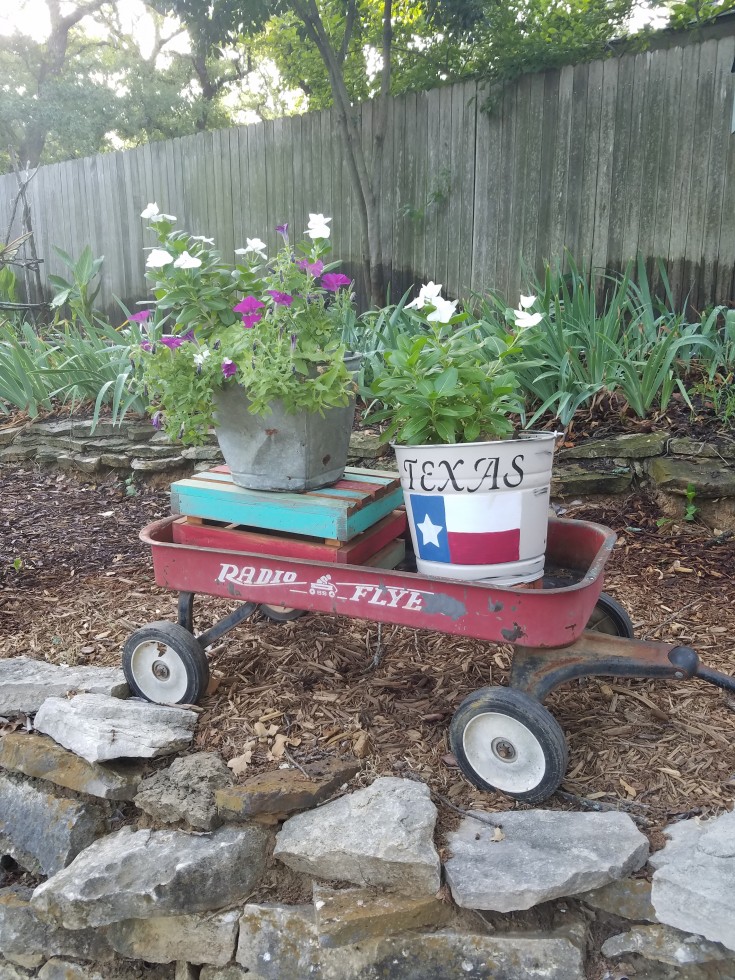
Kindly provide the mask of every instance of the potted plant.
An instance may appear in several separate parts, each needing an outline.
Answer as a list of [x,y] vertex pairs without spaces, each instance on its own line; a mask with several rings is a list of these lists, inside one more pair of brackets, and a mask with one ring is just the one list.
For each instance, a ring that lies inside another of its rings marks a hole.
[[154,203],[142,211],[159,241],[147,256],[146,277],[151,283],[154,300],[151,308],[131,315],[140,322],[152,316],[148,339],[136,348],[132,357],[141,369],[141,382],[150,398],[154,425],[186,444],[201,444],[213,427],[236,484],[253,489],[302,491],[333,483],[343,475],[354,415],[355,375],[360,357],[348,354],[340,338],[345,317],[352,317],[351,280],[324,263],[329,250],[329,218],[312,213],[304,242],[292,249],[286,224],[277,227],[283,243],[274,257],[269,260],[264,242],[254,237],[235,252],[235,264],[224,263],[212,240],[175,229],[175,217],[161,213]]
[[471,580],[488,580],[504,586],[536,581],[543,573],[551,473],[555,433],[515,432],[510,416],[522,412],[523,405],[508,358],[519,354],[522,330],[539,322],[543,315],[527,312],[535,297],[521,297],[521,309],[509,312],[512,325],[491,333],[440,295],[441,287],[429,282],[407,307],[420,328],[400,336],[396,348],[385,352],[385,369],[374,379],[369,393],[383,405],[370,419],[389,422],[382,439],[391,441],[395,450],[419,572],[430,576]]

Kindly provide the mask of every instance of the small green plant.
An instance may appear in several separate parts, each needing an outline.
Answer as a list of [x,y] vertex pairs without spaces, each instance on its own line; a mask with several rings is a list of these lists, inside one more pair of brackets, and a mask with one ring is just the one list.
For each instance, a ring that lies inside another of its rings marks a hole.
[[[422,325],[421,333],[399,335],[395,349],[385,352],[385,368],[376,378],[367,393],[385,406],[370,416],[368,421],[389,421],[388,427],[382,435],[383,441],[393,440],[406,445],[473,442],[481,438],[495,439],[510,436],[514,427],[509,415],[520,413],[522,406],[515,376],[503,361],[520,350],[517,336],[507,331],[500,337],[487,337],[478,340],[476,323],[467,312],[455,315],[456,305],[441,298],[438,287],[431,283],[423,287],[411,315]],[[520,311],[519,316],[531,316]]]
[[124,481],[125,491],[125,497],[137,497],[138,491],[135,480],[135,474],[131,473]]
[[11,303],[16,303],[18,300],[18,285],[17,276],[9,266],[0,266],[0,300]]
[[696,487],[690,482],[687,486],[685,494],[686,501],[683,519],[689,522],[694,521],[698,512],[698,508],[695,503],[696,493]]
[[24,565],[23,558],[17,557],[13,560],[12,565],[14,571],[19,572],[23,569]]
[[53,309],[59,309],[65,305],[70,308],[72,319],[83,317],[89,319],[93,317],[94,303],[101,287],[101,281],[93,287],[93,282],[99,274],[105,256],[94,258],[90,246],[86,246],[78,260],[74,260],[69,254],[59,247],[54,246],[55,250],[72,274],[71,281],[57,275],[49,275],[48,280],[57,290],[50,304]]

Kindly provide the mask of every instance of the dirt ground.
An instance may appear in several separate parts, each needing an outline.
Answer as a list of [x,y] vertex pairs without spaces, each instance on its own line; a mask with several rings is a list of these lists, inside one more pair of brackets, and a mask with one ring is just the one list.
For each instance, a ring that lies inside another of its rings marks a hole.
[[[214,690],[203,700],[195,748],[218,750],[228,761],[238,757],[242,778],[283,761],[283,750],[300,763],[332,754],[356,754],[364,760],[363,783],[382,773],[423,779],[432,789],[445,827],[456,821],[456,808],[500,810],[515,806],[507,798],[474,790],[462,777],[447,747],[447,731],[453,712],[468,693],[486,685],[506,683],[511,648],[426,631],[386,626],[379,637],[376,624],[312,614],[292,623],[274,624],[257,612],[213,651]],[[51,470],[17,465],[0,468],[0,657],[23,655],[63,664],[118,665],[123,641],[137,628],[155,620],[176,618],[176,596],[155,586],[149,553],[137,537],[141,526],[169,512],[168,490],[139,485],[132,496],[119,478],[83,480]],[[661,826],[688,815],[712,815],[732,807],[735,796],[735,698],[699,681],[667,682],[588,679],[559,688],[547,702],[567,735],[571,759],[562,790],[544,805],[556,808],[624,808],[650,836],[654,847],[662,845]],[[650,498],[635,494],[625,500],[565,503],[566,516],[592,519],[615,528],[620,536],[608,566],[605,589],[629,609],[638,636],[693,645],[708,666],[735,674],[735,539],[698,523],[664,521]],[[201,597],[196,602],[196,629],[206,628],[234,607],[223,600]]]

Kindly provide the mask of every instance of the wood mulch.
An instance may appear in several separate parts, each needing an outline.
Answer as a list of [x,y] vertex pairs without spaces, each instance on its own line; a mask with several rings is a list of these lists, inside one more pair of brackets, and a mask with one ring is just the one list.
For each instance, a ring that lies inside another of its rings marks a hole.
[[[203,701],[195,748],[217,750],[228,760],[237,758],[242,777],[283,763],[284,753],[301,764],[328,754],[356,754],[364,760],[363,783],[386,773],[425,780],[435,795],[445,828],[456,820],[456,808],[498,810],[514,807],[504,796],[477,791],[462,778],[447,748],[447,728],[453,713],[466,694],[486,685],[506,683],[511,648],[420,630],[344,619],[314,614],[292,623],[273,624],[256,613],[213,651],[213,688]],[[176,618],[176,596],[154,585],[150,555],[137,537],[141,526],[168,513],[168,491],[142,486],[130,497],[119,479],[80,480],[54,471],[19,465],[0,469],[0,658],[24,655],[63,664],[118,665],[123,641],[133,630],[154,620]],[[556,690],[547,702],[567,734],[571,758],[562,794],[547,801],[548,808],[624,808],[660,847],[662,825],[687,815],[713,815],[733,806],[735,793],[735,698],[703,683],[585,679]],[[639,636],[695,646],[708,666],[735,674],[735,540],[699,523],[662,522],[651,499],[638,493],[625,500],[567,504],[566,516],[596,520],[617,530],[619,539],[608,566],[606,589],[628,608]],[[196,603],[196,629],[208,627],[233,607],[223,600],[201,596]]]

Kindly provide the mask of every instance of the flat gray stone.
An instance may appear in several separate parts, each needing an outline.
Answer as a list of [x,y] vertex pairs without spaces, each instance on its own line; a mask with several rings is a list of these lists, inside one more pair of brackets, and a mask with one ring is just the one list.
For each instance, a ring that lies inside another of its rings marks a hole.
[[186,460],[193,461],[208,461],[212,462],[224,460],[221,451],[217,445],[209,446],[198,446],[188,447],[181,452],[181,456]]
[[584,496],[588,494],[613,494],[626,492],[632,484],[633,472],[629,466],[618,466],[607,460],[600,460],[596,466],[594,461],[566,461],[554,466],[551,485],[551,496]]
[[636,926],[626,932],[612,937],[603,944],[601,952],[605,957],[613,959],[632,954],[639,955],[645,959],[679,967],[717,963],[730,965],[735,976],[735,954],[720,944],[711,942],[698,935],[693,935],[665,925]]
[[617,458],[636,459],[662,455],[665,450],[668,437],[668,433],[662,432],[646,433],[622,434],[603,439],[587,439],[573,447],[566,447],[559,450],[557,455],[560,460],[571,459],[594,459]]
[[85,691],[115,698],[126,698],[129,692],[122,670],[114,668],[80,667],[63,667],[25,657],[17,657],[0,660],[0,715],[8,716],[22,712],[28,714],[36,712],[48,697],[64,697],[71,692]]
[[68,799],[54,794],[41,783],[36,783],[8,773],[0,775],[0,854],[8,854],[31,873],[44,876],[55,875],[106,830],[104,813],[99,808],[75,799]]
[[651,883],[645,879],[623,878],[597,889],[586,891],[579,897],[587,906],[630,921],[657,923],[655,911],[651,902]]
[[530,908],[542,902],[599,887],[638,869],[646,862],[649,842],[626,813],[574,813],[540,810],[487,813],[502,828],[503,840],[494,840],[494,829],[471,818],[465,818],[457,831],[448,837],[448,848],[452,855],[445,865],[445,873],[455,902],[461,907],[506,912]]
[[43,704],[35,717],[35,728],[90,762],[98,762],[121,758],[148,758],[173,753],[187,746],[191,740],[198,716],[195,712],[183,708],[163,706],[132,699],[122,701],[94,694],[83,694],[70,699],[49,698]]
[[168,963],[180,960],[199,965],[207,963],[223,966],[233,958],[237,936],[239,911],[231,910],[224,913],[162,916],[155,916],[144,919],[127,920],[111,924],[106,930],[109,943],[117,952],[126,957],[156,963]]
[[176,759],[169,768],[157,772],[143,781],[135,798],[135,804],[145,812],[164,823],[186,822],[192,827],[203,830],[211,830],[222,822],[218,816],[214,791],[232,784],[232,774],[222,759],[215,753],[202,752]]
[[694,486],[696,491],[695,503],[699,500],[735,496],[735,468],[728,465],[722,460],[690,457],[686,458],[660,457],[647,461],[646,466],[648,474],[659,490],[684,497],[690,484]]
[[163,472],[177,469],[185,464],[185,459],[180,455],[173,457],[146,459],[136,456],[131,463],[131,469],[135,471],[148,472]]
[[690,933],[695,933],[735,951],[735,812],[731,811],[711,820],[687,820],[672,825],[664,830],[669,839],[664,848],[651,856],[650,863],[656,869],[653,876],[651,899],[659,921]]
[[243,908],[239,923],[238,945],[235,958],[237,963],[253,974],[271,980],[282,980],[287,977],[304,978],[320,975],[320,963],[319,946],[315,926],[314,909],[312,905],[300,905],[296,906],[247,904]]
[[131,800],[135,795],[142,776],[141,763],[110,763],[106,765],[90,763],[59,745],[50,737],[26,733],[10,733],[0,738],[0,767],[32,777],[42,779],[77,792],[112,800]]
[[199,980],[262,980],[258,976],[245,968],[233,964],[223,967],[203,966],[199,975]]
[[46,963],[38,973],[39,980],[106,980],[101,973],[86,966],[66,960],[54,958]]
[[342,797],[315,810],[293,816],[284,825],[277,837],[274,855],[294,870],[322,878],[352,882],[356,884],[391,888],[415,894],[436,893],[440,883],[440,862],[432,840],[437,813],[426,784],[392,777],[381,777],[368,787]]
[[30,901],[33,889],[16,886],[0,890],[0,950],[5,957],[41,956],[41,960],[55,956],[70,956],[78,959],[99,961],[111,959],[113,952],[106,940],[105,930],[96,929],[66,930],[39,918]]
[[97,841],[80,854],[71,865],[38,887],[33,894],[32,903],[38,914],[71,929],[101,926],[130,919],[189,914],[225,908],[245,900],[260,878],[265,865],[269,834],[263,827],[253,825],[241,828],[223,827],[210,834],[191,834],[176,830],[134,830],[128,826]]

